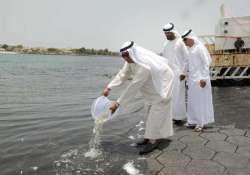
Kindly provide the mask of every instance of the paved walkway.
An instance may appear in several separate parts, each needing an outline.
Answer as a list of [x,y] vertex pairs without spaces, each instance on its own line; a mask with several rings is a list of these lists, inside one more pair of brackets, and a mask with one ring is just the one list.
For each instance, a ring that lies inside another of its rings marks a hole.
[[184,128],[177,128],[175,134],[171,139],[172,141],[169,146],[164,148],[161,150],[156,150],[146,158],[147,162],[148,174],[163,175],[250,175],[250,130],[247,131],[233,128],[234,127],[214,127],[209,129],[208,129],[201,133],[197,133],[192,130]]

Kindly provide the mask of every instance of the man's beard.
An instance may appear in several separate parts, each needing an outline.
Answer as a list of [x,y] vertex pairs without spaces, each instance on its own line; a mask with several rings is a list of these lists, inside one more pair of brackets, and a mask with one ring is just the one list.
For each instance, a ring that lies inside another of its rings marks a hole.
[[175,36],[167,36],[167,40],[174,40],[175,38]]

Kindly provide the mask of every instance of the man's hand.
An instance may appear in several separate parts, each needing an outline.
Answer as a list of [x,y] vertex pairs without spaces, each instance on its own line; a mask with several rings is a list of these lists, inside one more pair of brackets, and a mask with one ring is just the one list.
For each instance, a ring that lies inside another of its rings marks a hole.
[[186,77],[184,74],[181,74],[180,77],[180,81],[184,80]]
[[112,104],[110,108],[112,114],[116,111],[119,106],[119,103],[115,101],[113,102],[112,103]]
[[110,91],[111,89],[106,87],[103,91],[102,94],[102,95],[106,97],[109,96]]
[[200,80],[200,87],[203,88],[206,86],[206,81],[204,80]]

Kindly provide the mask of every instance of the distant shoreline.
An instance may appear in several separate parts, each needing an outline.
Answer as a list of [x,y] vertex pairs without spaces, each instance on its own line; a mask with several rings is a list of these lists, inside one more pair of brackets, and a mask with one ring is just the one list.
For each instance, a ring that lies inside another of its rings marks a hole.
[[111,56],[119,56],[119,53],[110,51],[106,48],[106,49],[98,49],[91,48],[91,49],[83,47],[79,48],[55,48],[35,47],[25,47],[22,45],[14,45],[0,44],[0,54],[29,54],[48,55],[58,55],[85,56],[92,55]]
[[41,55],[48,56],[46,55],[50,56],[48,55],[55,56],[76,56],[76,57],[80,56],[78,57],[83,56],[102,56],[107,57],[105,56],[112,57],[117,57],[120,55],[109,55],[93,54],[84,54],[86,55],[82,54],[81,55],[77,54],[59,54],[43,53],[26,53],[10,52],[1,52],[0,50],[0,55]]
[[19,54],[15,52],[5,51],[0,51],[0,54]]
[[13,55],[20,55],[18,54],[23,55],[43,55],[47,56],[45,55],[58,56],[106,56],[113,57],[117,57],[120,55],[109,55],[93,54],[80,54],[82,55],[76,54],[59,54],[43,53],[25,53],[11,52],[12,53],[7,52],[3,53],[4,52],[0,52],[0,54]]

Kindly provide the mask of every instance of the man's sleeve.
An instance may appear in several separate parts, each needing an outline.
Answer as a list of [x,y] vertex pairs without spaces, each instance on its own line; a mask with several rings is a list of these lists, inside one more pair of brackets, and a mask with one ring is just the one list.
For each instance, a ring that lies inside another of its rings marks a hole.
[[207,56],[205,52],[200,48],[199,47],[198,53],[201,60],[202,66],[201,64],[202,69],[201,73],[202,79],[207,80],[205,79],[209,79],[210,73],[209,68],[210,64],[208,58],[207,60]]
[[126,88],[120,97],[117,101],[119,104],[124,106],[134,98],[132,97],[135,97],[139,90],[142,86],[144,83],[148,78],[150,74],[150,72],[146,69],[142,67],[139,67],[133,79]]
[[166,46],[168,42],[166,40],[163,45],[162,56],[163,57],[167,58],[168,60],[166,50]]
[[118,87],[122,85],[127,79],[128,81],[129,74],[130,76],[130,70],[129,65],[126,61],[123,67],[114,78],[108,85],[107,87],[111,89],[114,87]]
[[182,61],[181,73],[187,75],[188,67],[188,61],[189,53],[187,48],[184,43],[181,43],[180,50],[180,58]]

